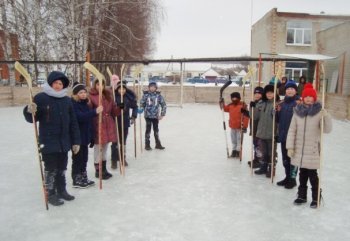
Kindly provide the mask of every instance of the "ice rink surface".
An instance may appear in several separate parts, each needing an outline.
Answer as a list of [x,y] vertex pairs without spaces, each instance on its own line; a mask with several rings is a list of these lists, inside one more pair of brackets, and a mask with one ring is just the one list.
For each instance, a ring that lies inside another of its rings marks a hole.
[[[97,185],[87,189],[73,189],[70,174],[70,159],[67,174],[67,190],[77,198],[59,207],[50,206],[50,210],[46,211],[44,206],[38,161],[35,151],[33,126],[24,120],[21,107],[0,108],[1,123],[0,130],[1,135],[0,144],[1,161],[0,176],[0,241],[71,241],[75,240],[92,241],[118,240],[123,241],[223,241],[238,240],[295,241],[350,240],[350,165],[349,150],[350,122],[333,120],[333,132],[325,136],[325,155],[322,176],[322,185],[324,201],[319,210],[309,208],[311,192],[310,187],[308,193],[308,203],[302,206],[294,206],[293,201],[296,197],[297,189],[288,190],[271,183],[269,178],[251,175],[247,162],[251,157],[251,138],[246,134],[244,141],[244,154],[242,164],[236,159],[227,159],[221,113],[217,105],[187,104],[182,108],[169,106],[167,116],[160,123],[160,136],[165,149],[140,152],[139,138],[137,134],[138,154],[135,160],[133,145],[133,128],[131,129],[127,145],[127,158],[129,165],[124,178],[115,170],[111,179],[103,182],[103,189],[99,190]],[[284,171],[280,157],[277,167],[276,182],[284,178]],[[90,178],[95,181],[92,160],[92,148],[88,168]],[[137,121],[137,133],[139,132],[139,121]],[[152,147],[155,142],[152,136]],[[146,130],[142,121],[142,129]]]

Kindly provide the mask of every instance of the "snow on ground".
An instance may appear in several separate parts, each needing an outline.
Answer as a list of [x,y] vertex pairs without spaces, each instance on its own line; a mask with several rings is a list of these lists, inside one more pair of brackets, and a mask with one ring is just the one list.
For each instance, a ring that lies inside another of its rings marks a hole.
[[[250,138],[246,135],[243,162],[226,158],[225,141],[222,126],[222,116],[217,105],[188,104],[181,108],[168,108],[168,116],[160,123],[160,134],[165,151],[153,150],[149,152],[138,153],[137,159],[133,159],[133,130],[128,141],[128,159],[129,165],[124,178],[115,170],[113,178],[103,183],[103,190],[99,190],[97,186],[87,189],[75,189],[71,188],[70,165],[67,174],[69,190],[77,199],[60,207],[50,206],[50,210],[46,211],[43,203],[38,162],[36,157],[32,125],[25,122],[22,115],[22,107],[0,108],[1,130],[0,151],[1,155],[0,182],[0,240],[5,241],[19,240],[24,241],[69,241],[73,240],[96,241],[112,240],[135,241],[184,241],[259,240],[274,241],[289,240],[293,241],[304,240],[350,240],[350,192],[349,157],[346,144],[350,135],[350,122],[334,121],[334,131],[325,137],[325,158],[322,182],[324,203],[319,211],[309,208],[310,201],[304,206],[293,206],[297,190],[287,190],[272,184],[266,177],[252,176],[246,162],[250,159]],[[93,177],[92,150],[90,150],[90,160],[88,171],[91,178],[97,180]],[[276,181],[283,178],[283,168],[279,160]]]

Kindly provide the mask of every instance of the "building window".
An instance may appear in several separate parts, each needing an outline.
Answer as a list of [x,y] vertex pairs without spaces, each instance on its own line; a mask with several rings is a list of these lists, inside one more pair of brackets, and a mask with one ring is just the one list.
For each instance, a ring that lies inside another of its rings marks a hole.
[[306,76],[307,74],[307,64],[303,62],[286,62],[285,72],[285,76],[289,79],[294,79],[297,83],[299,79],[302,75]]
[[287,45],[293,45],[310,46],[311,44],[312,29],[312,25],[311,22],[295,21],[288,21],[287,24]]

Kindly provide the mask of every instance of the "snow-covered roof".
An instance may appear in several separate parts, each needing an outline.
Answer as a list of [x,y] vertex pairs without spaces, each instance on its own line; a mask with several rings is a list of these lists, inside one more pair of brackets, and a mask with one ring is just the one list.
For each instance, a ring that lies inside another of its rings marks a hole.
[[203,76],[211,76],[220,77],[221,75],[219,73],[212,69],[210,69],[208,70],[203,73]]
[[242,76],[244,76],[248,73],[244,70],[241,70],[237,75]]

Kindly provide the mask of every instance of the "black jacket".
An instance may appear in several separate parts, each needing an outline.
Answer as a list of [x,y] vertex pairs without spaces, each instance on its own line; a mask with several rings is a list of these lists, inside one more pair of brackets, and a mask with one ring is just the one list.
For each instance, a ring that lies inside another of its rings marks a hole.
[[[61,98],[52,97],[43,92],[38,94],[34,97],[34,101],[37,105],[36,120],[39,124],[39,143],[41,148],[41,152],[45,154],[61,152],[67,152],[71,149],[72,145],[81,145],[79,126],[73,109],[72,103],[70,98],[66,96]],[[25,118],[28,122],[32,123],[32,115],[27,112],[27,107],[24,107],[23,113]]]

